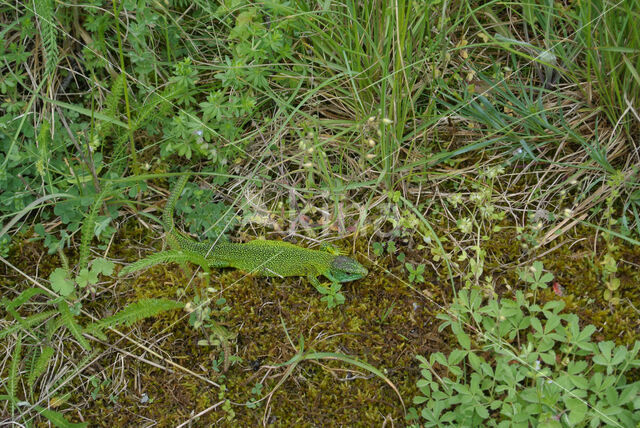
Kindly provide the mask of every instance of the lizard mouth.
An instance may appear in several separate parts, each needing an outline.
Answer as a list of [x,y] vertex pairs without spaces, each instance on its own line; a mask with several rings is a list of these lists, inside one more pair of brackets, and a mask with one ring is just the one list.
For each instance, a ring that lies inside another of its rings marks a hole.
[[343,270],[338,271],[333,274],[335,278],[338,282],[348,282],[357,280],[363,278],[368,274],[368,270],[362,266],[357,266],[359,267],[355,267],[349,271]]
[[360,272],[347,274],[347,276],[349,279],[350,280],[355,280],[360,279],[364,277],[368,274],[368,271],[365,269],[361,271]]
[[348,273],[344,272],[338,275],[335,275],[338,282],[348,282],[357,280],[362,278],[366,275],[364,275],[360,273]]

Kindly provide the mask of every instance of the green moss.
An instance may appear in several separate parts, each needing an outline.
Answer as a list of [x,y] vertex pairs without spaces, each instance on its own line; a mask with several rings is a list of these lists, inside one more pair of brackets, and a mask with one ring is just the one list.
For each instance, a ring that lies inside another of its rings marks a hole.
[[[445,271],[424,273],[428,282],[413,290],[396,278],[405,275],[400,263],[391,255],[377,260],[377,266],[362,260],[371,271],[366,279],[344,284],[345,305],[329,310],[305,278],[255,278],[235,270],[214,270],[208,283],[202,278],[174,264],[154,267],[137,277],[104,286],[94,300],[85,299],[82,306],[91,313],[104,314],[141,298],[162,297],[190,300],[208,286],[219,291],[213,297],[224,297],[231,310],[218,321],[238,337],[230,345],[232,355],[242,358],[225,373],[215,372],[213,361],[221,357],[221,348],[197,345],[209,333],[189,326],[187,313],[175,311],[137,325],[127,334],[187,369],[226,386],[224,394],[209,384],[179,370],[159,368],[136,359],[105,351],[97,366],[86,370],[117,381],[119,410],[115,411],[107,396],[94,400],[88,398],[91,389],[79,379],[69,388],[76,388],[69,402],[86,404],[80,409],[85,420],[104,426],[139,425],[141,416],[155,421],[161,426],[173,426],[225,399],[231,400],[226,410],[219,406],[205,413],[198,421],[198,425],[209,425],[232,419],[228,425],[253,426],[263,423],[266,399],[253,409],[243,405],[251,399],[260,399],[277,388],[269,404],[268,418],[269,424],[285,426],[379,425],[388,417],[403,422],[402,408],[394,391],[381,380],[364,371],[338,361],[301,362],[280,387],[276,387],[288,368],[282,365],[298,352],[289,342],[282,323],[297,348],[299,338],[303,337],[306,350],[341,353],[368,363],[385,372],[409,405],[419,373],[414,355],[441,351],[447,353],[455,341],[447,332],[440,333],[435,315],[450,301],[452,293]],[[591,229],[577,229],[574,236],[563,236],[567,243],[539,259],[565,289],[562,298],[549,289],[539,294],[539,300],[564,299],[568,310],[577,313],[583,321],[599,328],[596,340],[613,339],[623,344],[640,338],[637,332],[637,313],[629,303],[611,307],[602,298],[603,286],[594,268],[603,254],[593,251],[593,241],[575,238],[593,235]],[[517,277],[516,268],[535,254],[525,252],[513,235],[513,228],[504,228],[482,246],[486,250],[485,273],[493,276],[498,294],[508,294],[507,283],[513,288],[522,286]],[[108,256],[133,262],[159,244],[135,223],[129,223],[121,230]],[[620,248],[619,276],[622,283],[621,298],[640,309],[639,275],[634,266],[640,263],[640,249],[618,241]],[[14,249],[11,256],[26,273],[34,274],[33,267],[39,260],[41,277],[58,265],[57,256],[42,257],[44,250],[39,243],[23,243]],[[111,333],[110,341],[120,349],[162,365],[162,361]],[[417,260],[426,257],[425,251],[417,251],[408,245],[400,250]],[[259,382],[264,384],[261,396],[252,395],[252,388]],[[357,253],[367,253],[365,240],[357,244]],[[141,403],[143,392],[154,402]],[[21,280],[13,273],[12,279],[16,285]],[[593,259],[593,264],[584,263],[585,257]],[[178,297],[180,289],[185,290],[183,297]],[[431,297],[422,296],[421,289]]]

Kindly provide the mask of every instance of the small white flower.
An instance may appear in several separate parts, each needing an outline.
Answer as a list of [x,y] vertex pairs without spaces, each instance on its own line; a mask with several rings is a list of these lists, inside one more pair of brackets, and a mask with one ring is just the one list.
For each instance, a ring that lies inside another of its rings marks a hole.
[[457,222],[457,226],[460,231],[466,234],[471,233],[472,229],[472,221],[467,217],[466,217],[459,219]]

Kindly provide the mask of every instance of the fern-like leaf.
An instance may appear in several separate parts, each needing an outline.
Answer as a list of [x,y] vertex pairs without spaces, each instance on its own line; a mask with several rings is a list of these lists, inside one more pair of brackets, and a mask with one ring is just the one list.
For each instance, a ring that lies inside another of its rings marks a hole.
[[[117,119],[119,103],[122,97],[125,84],[125,74],[121,72],[114,80],[110,92],[105,101],[105,106],[102,111],[104,115],[112,118]],[[113,123],[106,121],[102,121],[99,126],[99,134],[102,139],[108,136],[113,128]]]
[[8,335],[20,330],[22,328],[28,328],[32,326],[40,323],[44,321],[58,312],[54,310],[50,310],[41,313],[35,314],[26,318],[22,318],[22,323],[17,323],[10,326],[0,331],[0,340]]
[[172,100],[175,96],[176,92],[174,88],[168,88],[161,94],[156,94],[143,104],[137,115],[133,121],[133,130],[139,129],[147,124],[150,119],[157,118],[164,118],[169,112],[172,107],[173,107]]
[[[159,118],[163,119],[170,114],[173,105],[172,100],[175,96],[175,90],[171,88],[167,88],[162,94],[154,94],[137,109],[138,113],[131,121],[130,125],[133,132],[147,125],[151,120]],[[129,156],[125,155],[127,144],[130,138],[128,133],[122,133],[115,143],[113,151],[113,160],[111,163],[111,170],[117,174],[121,173],[129,160]]]
[[83,336],[83,330],[81,326],[76,322],[73,315],[69,309],[67,302],[63,300],[58,303],[58,309],[60,313],[61,317],[61,321],[67,328],[80,344],[84,348],[89,351],[91,350],[91,346],[87,340]]
[[19,380],[19,365],[21,356],[22,344],[22,335],[21,332],[18,336],[14,349],[9,369],[9,374],[8,379],[6,385],[6,389],[8,394],[12,399],[16,398],[17,387]]
[[17,297],[12,300],[5,303],[3,301],[3,306],[5,306],[6,310],[15,309],[19,307],[31,298],[36,295],[43,294],[48,294],[44,290],[34,287],[30,287],[21,293]]
[[35,382],[42,374],[46,369],[49,362],[54,353],[54,349],[49,346],[45,346],[44,348],[29,371],[27,379],[27,384],[31,390]]
[[98,195],[91,208],[88,215],[85,219],[82,227],[79,265],[80,269],[88,267],[89,245],[94,235],[95,227],[95,220],[100,206],[103,200],[111,188],[112,183],[110,181]]
[[105,341],[106,337],[102,332],[104,329],[124,324],[129,326],[140,320],[157,315],[170,310],[180,309],[184,307],[183,303],[167,299],[144,299],[129,305],[114,315],[90,324],[85,328],[85,332],[95,335]]
[[120,277],[133,272],[149,267],[164,263],[173,262],[180,263],[189,262],[197,264],[207,271],[208,271],[208,261],[202,256],[194,253],[179,251],[181,250],[169,250],[152,254],[127,266],[118,273]]
[[36,0],[34,3],[36,15],[37,15],[40,29],[40,33],[42,40],[44,51],[44,55],[46,60],[45,67],[45,71],[48,76],[54,72],[59,60],[59,55],[57,43],[57,31],[55,23],[54,8],[54,0]]

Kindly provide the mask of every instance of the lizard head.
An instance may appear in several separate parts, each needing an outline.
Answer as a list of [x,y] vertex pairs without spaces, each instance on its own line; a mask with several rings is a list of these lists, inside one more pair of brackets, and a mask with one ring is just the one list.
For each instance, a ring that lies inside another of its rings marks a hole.
[[347,282],[356,280],[364,277],[368,274],[368,270],[354,259],[344,256],[336,256],[331,263],[331,277],[338,282]]

